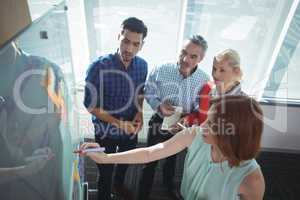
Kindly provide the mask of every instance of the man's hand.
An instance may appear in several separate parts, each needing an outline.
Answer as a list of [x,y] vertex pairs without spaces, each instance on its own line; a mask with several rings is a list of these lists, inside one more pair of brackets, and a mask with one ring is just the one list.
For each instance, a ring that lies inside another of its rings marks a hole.
[[135,116],[133,120],[133,123],[135,127],[136,128],[135,133],[137,133],[142,129],[143,125],[143,114],[142,112],[138,112]]
[[[187,125],[185,121],[186,121],[185,118],[186,117],[182,117],[180,120],[171,126],[169,132],[172,132],[170,133],[175,134],[185,129],[183,128],[188,126]],[[178,125],[180,124],[183,126]]]
[[185,116],[181,118],[178,122],[179,123],[186,127],[190,126],[189,125],[187,118]]
[[166,117],[169,116],[173,115],[175,112],[175,107],[170,104],[171,103],[164,102],[161,104],[160,105],[158,109],[161,114]]
[[136,134],[136,127],[135,127],[133,122],[129,121],[119,121],[118,125],[118,129],[119,128],[125,132],[127,134]]
[[170,133],[175,134],[183,130],[183,127],[180,126],[176,123],[174,124],[170,127],[169,132],[172,132]]

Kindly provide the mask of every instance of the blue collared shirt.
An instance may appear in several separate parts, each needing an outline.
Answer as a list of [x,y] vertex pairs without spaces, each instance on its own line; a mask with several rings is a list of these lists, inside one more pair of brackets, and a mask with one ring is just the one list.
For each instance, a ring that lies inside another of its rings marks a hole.
[[[86,108],[96,107],[100,107],[106,111],[115,118],[126,121],[132,121],[137,112],[137,95],[143,93],[145,80],[147,75],[147,62],[143,59],[137,56],[134,57],[130,65],[126,70],[117,53],[113,54],[110,54],[99,57],[95,62],[91,64],[87,72],[85,89],[84,104]],[[112,125],[102,121],[94,116],[92,116],[92,120],[95,126],[95,135],[103,136],[112,138],[129,137],[124,132]]]
[[159,105],[164,101],[168,101],[173,105],[182,107],[184,113],[189,113],[198,109],[198,105],[199,100],[198,93],[204,84],[209,80],[209,76],[202,70],[198,66],[192,74],[185,78],[183,76],[179,71],[179,65],[174,63],[167,63],[157,67],[151,72],[145,85],[145,97],[148,103],[149,103],[153,110],[157,111]]

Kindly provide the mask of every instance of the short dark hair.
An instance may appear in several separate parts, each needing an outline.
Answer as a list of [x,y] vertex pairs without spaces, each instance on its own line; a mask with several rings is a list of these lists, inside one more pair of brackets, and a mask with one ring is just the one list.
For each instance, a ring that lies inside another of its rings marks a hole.
[[203,49],[203,50],[205,53],[208,47],[207,41],[200,35],[194,35],[188,39],[190,40],[190,41],[199,46]]
[[135,17],[130,17],[128,18],[123,21],[121,26],[123,30],[126,29],[132,32],[141,33],[142,33],[143,37],[143,40],[147,35],[147,28],[143,21]]

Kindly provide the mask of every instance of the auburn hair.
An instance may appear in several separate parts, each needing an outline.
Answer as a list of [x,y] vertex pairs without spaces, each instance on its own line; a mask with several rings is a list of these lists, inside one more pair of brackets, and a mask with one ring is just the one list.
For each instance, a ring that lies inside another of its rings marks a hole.
[[218,147],[222,153],[227,159],[231,167],[239,166],[242,161],[249,160],[254,158],[258,155],[260,148],[262,132],[263,132],[263,113],[261,108],[259,104],[255,99],[245,96],[224,96],[212,100],[211,103],[213,113],[212,122],[214,125],[212,129],[214,133],[214,138]]

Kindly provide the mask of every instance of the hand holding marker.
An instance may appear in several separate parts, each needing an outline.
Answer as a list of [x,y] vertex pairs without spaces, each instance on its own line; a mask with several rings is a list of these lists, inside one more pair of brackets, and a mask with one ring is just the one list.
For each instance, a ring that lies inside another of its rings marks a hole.
[[73,151],[73,153],[79,153],[79,154],[91,152],[104,152],[105,150],[106,149],[102,147],[98,147],[96,148],[89,148],[81,150],[81,149]]

